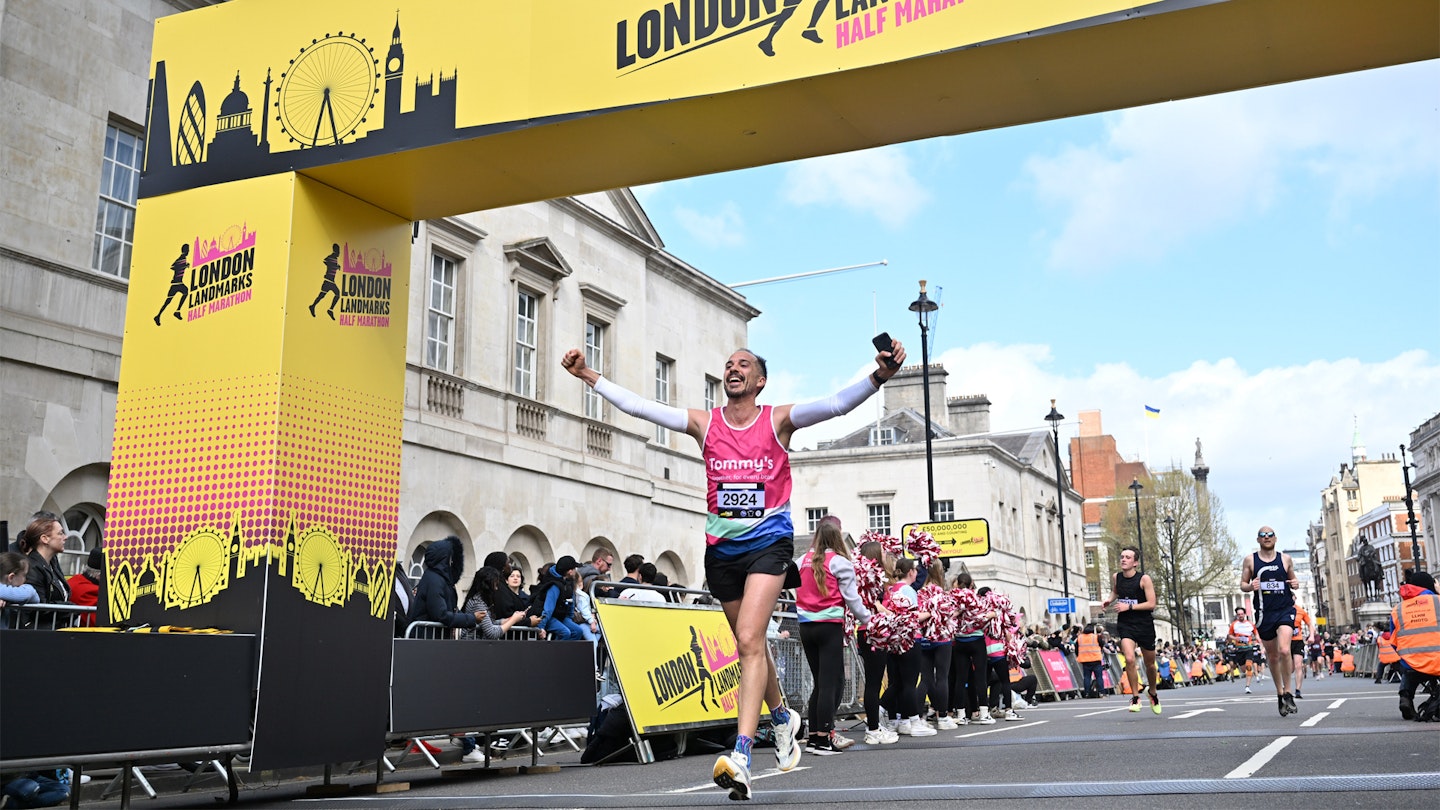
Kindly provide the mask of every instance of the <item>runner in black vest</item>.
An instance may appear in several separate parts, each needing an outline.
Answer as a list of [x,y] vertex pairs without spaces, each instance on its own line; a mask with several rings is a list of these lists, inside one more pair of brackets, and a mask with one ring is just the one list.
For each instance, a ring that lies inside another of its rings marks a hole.
[[1241,591],[1253,593],[1257,630],[1277,692],[1278,708],[1281,717],[1299,711],[1290,690],[1292,660],[1290,654],[1290,645],[1295,617],[1294,591],[1299,585],[1290,556],[1276,551],[1276,534],[1270,526],[1262,526],[1258,533],[1259,551],[1247,556],[1244,561],[1241,579]]
[[1157,716],[1162,711],[1156,688],[1158,679],[1155,651],[1155,632],[1152,612],[1157,603],[1153,582],[1149,576],[1138,571],[1138,550],[1126,545],[1120,552],[1120,572],[1115,573],[1111,597],[1102,603],[1102,608],[1108,608],[1113,602],[1116,606],[1118,634],[1121,640],[1121,650],[1125,660],[1126,672],[1132,691],[1130,711],[1138,713],[1140,686],[1136,662],[1136,647],[1140,649],[1145,662],[1149,698],[1152,710]]

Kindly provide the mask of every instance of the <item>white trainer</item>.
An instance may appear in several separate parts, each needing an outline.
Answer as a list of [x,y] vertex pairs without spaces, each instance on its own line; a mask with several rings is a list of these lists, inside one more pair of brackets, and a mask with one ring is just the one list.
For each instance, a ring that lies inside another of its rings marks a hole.
[[910,729],[909,734],[916,737],[933,736],[938,733],[935,729],[929,726],[924,720],[917,716],[909,719]]
[[801,758],[802,748],[798,738],[801,722],[798,712],[791,710],[787,710],[788,720],[784,723],[777,723],[773,726],[777,764],[781,771],[788,771],[794,768]]

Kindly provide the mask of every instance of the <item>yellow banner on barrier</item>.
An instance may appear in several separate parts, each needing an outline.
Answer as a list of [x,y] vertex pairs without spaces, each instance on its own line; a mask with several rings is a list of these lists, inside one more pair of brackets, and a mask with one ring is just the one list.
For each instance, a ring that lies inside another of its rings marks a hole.
[[633,725],[638,734],[733,723],[737,715],[740,666],[737,644],[723,612],[717,608],[599,600],[596,608]]
[[991,549],[988,521],[982,518],[957,521],[910,524],[905,525],[901,531],[901,537],[906,537],[913,528],[930,533],[941,550],[940,557],[945,558],[975,557],[988,555]]

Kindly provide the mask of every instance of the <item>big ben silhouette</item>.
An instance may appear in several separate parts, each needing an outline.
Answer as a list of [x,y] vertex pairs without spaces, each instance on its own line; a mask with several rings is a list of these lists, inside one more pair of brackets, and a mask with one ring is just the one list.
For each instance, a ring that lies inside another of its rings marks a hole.
[[385,110],[381,127],[392,126],[399,122],[401,88],[403,83],[404,55],[401,39],[398,10],[391,44],[385,60]]

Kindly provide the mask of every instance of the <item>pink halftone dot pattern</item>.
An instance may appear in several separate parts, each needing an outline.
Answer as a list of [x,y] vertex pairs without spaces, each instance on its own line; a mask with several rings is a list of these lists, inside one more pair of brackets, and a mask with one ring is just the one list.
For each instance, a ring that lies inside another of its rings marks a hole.
[[297,529],[324,524],[362,565],[395,560],[399,498],[403,402],[296,376],[286,376],[281,396],[281,416],[278,433],[279,477],[276,483],[276,502],[281,516],[294,515]]
[[229,532],[238,518],[246,546],[275,542],[276,532],[249,514],[273,512],[277,477],[274,463],[279,379],[276,374],[218,379],[122,392],[118,400],[105,544],[112,564],[127,560],[137,572],[175,547],[185,534],[203,525]]

